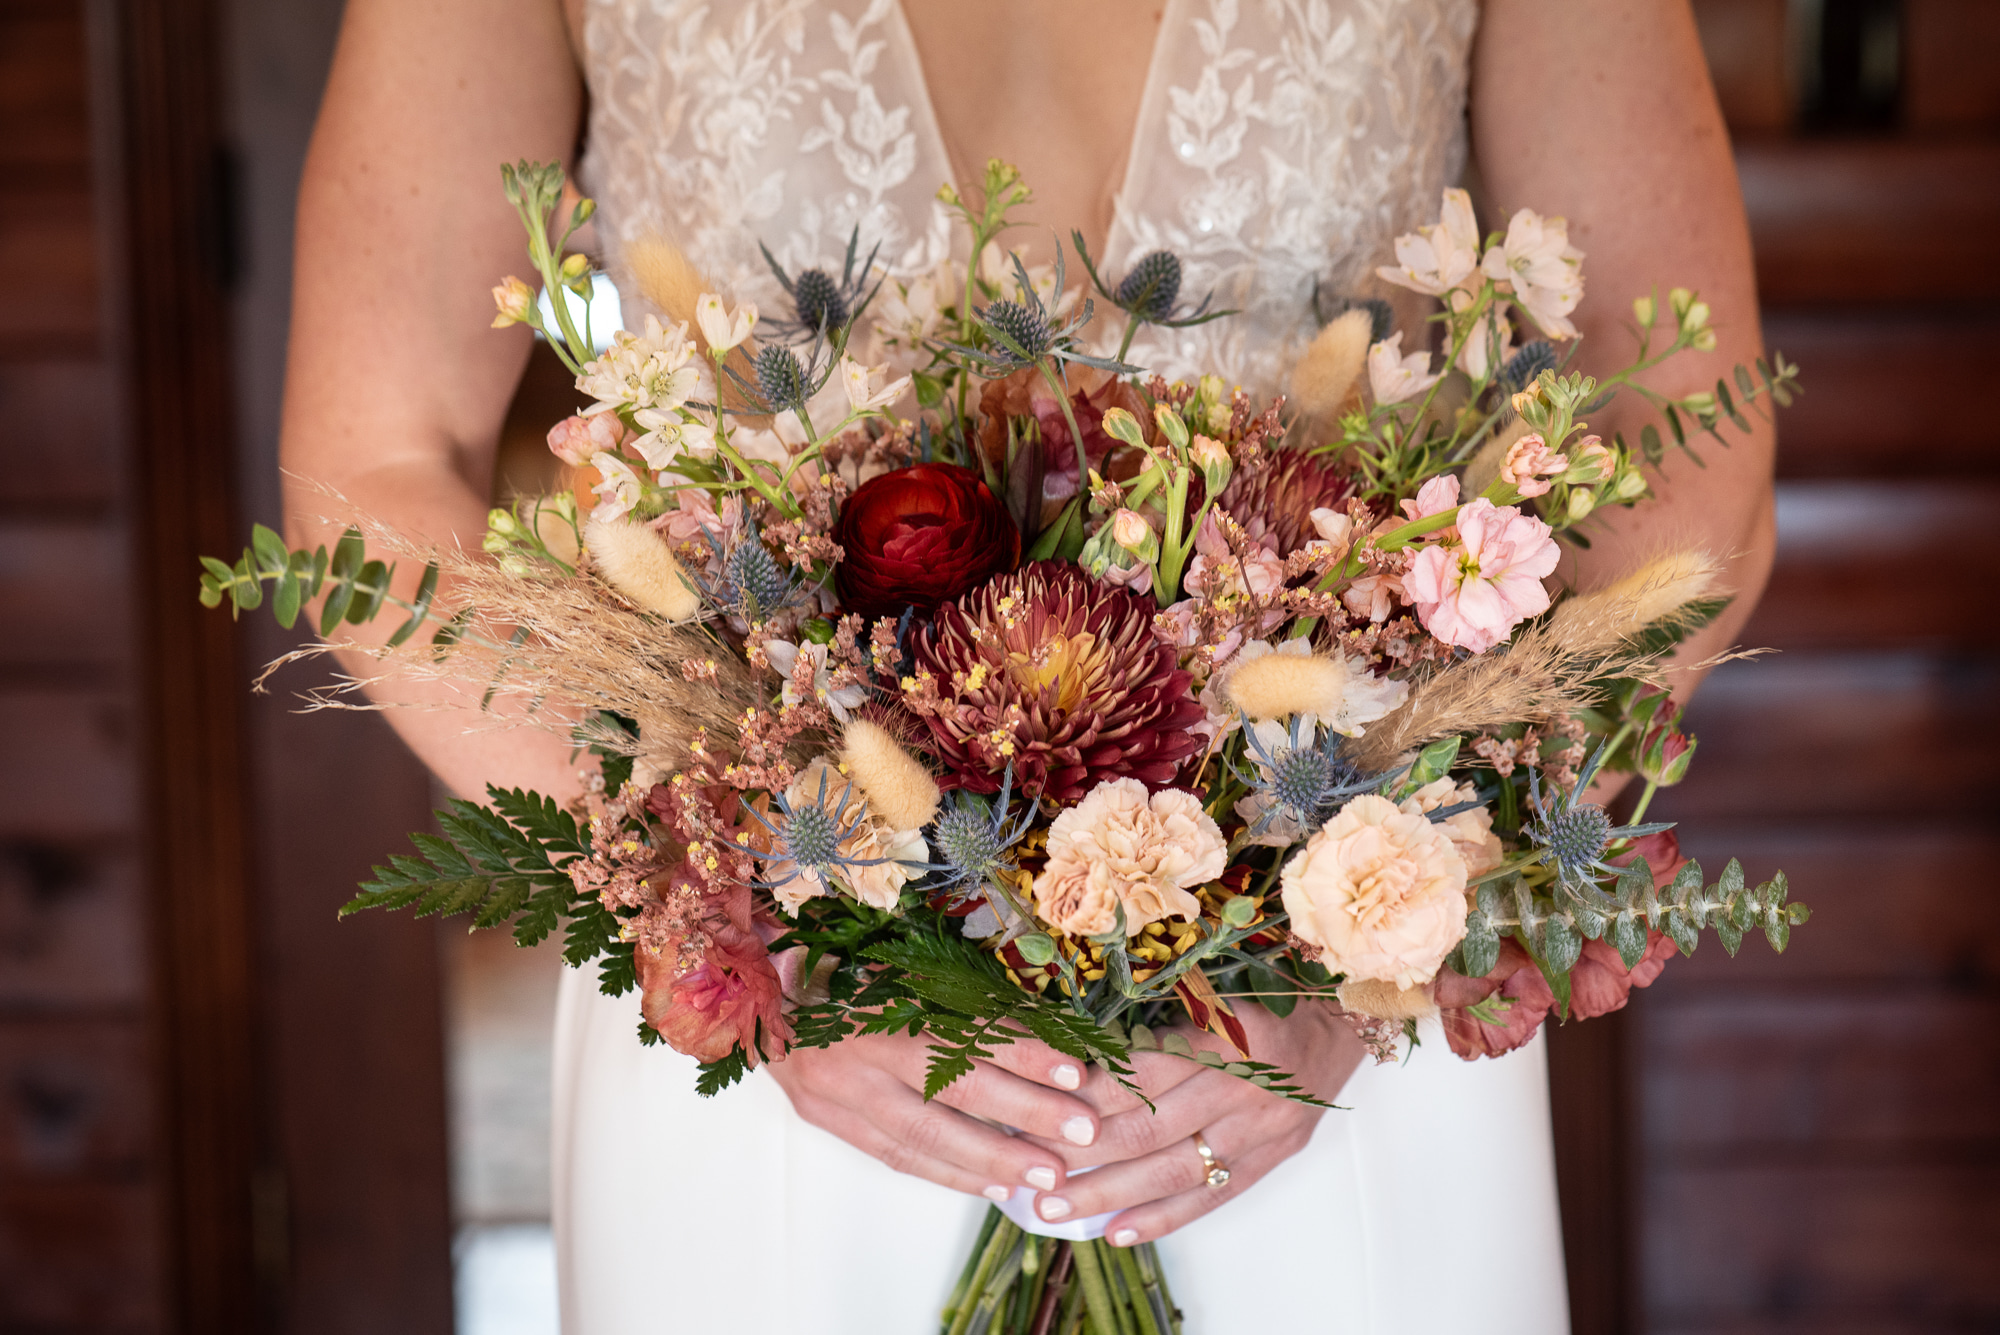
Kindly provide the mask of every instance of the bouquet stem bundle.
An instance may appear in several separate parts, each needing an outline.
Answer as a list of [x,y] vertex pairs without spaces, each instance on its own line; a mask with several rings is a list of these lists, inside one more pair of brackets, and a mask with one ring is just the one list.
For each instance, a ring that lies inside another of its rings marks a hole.
[[1099,1240],[1066,1241],[1028,1234],[995,1207],[990,1209],[944,1312],[939,1335],[1181,1335],[1181,1315],[1174,1306],[1155,1247],[1149,1243],[1120,1249]]

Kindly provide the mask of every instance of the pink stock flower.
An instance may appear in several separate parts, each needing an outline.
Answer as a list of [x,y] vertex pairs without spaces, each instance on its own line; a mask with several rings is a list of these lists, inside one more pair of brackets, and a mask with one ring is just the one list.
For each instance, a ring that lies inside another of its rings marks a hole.
[[1553,453],[1539,433],[1528,433],[1509,446],[1498,475],[1501,480],[1515,487],[1523,498],[1533,498],[1547,493],[1553,485],[1548,479],[1558,476],[1567,469],[1569,462],[1566,456]]
[[1413,521],[1424,519],[1450,509],[1459,504],[1460,482],[1454,474],[1444,474],[1425,481],[1414,498],[1408,498],[1400,502],[1400,507],[1407,519]]
[[1439,542],[1422,549],[1402,581],[1424,627],[1440,640],[1481,653],[1501,642],[1518,622],[1547,610],[1550,598],[1540,581],[1554,570],[1561,556],[1548,525],[1511,507],[1496,507],[1482,497],[1459,509],[1456,542]]
[[1394,243],[1398,265],[1381,267],[1376,272],[1385,280],[1429,295],[1440,295],[1473,277],[1478,267],[1480,237],[1468,191],[1454,188],[1443,191],[1440,222],[1418,227],[1414,233],[1398,237]]
[[1616,471],[1617,459],[1597,435],[1586,435],[1578,444],[1567,481],[1576,482],[1598,482],[1609,481]]
[[574,415],[560,422],[548,432],[547,442],[552,452],[566,463],[576,467],[586,466],[598,452],[616,452],[631,436],[615,413],[601,413],[592,415]]

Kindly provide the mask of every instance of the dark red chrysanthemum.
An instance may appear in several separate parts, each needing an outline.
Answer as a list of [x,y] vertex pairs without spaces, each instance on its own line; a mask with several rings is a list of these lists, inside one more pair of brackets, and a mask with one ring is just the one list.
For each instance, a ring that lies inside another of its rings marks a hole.
[[1201,736],[1188,731],[1205,713],[1190,691],[1191,678],[1151,629],[1156,609],[1149,599],[1096,581],[1068,562],[1042,561],[1001,577],[941,609],[917,640],[911,706],[924,716],[951,783],[979,792],[994,792],[1011,762],[1018,791],[1071,803],[1101,780],[1129,775],[1157,788],[1171,783],[1182,761],[1202,747]]
[[1339,509],[1353,490],[1351,480],[1326,457],[1294,449],[1274,450],[1259,466],[1241,470],[1230,479],[1218,502],[1253,538],[1281,555],[1288,555],[1317,536],[1309,517],[1315,508]]

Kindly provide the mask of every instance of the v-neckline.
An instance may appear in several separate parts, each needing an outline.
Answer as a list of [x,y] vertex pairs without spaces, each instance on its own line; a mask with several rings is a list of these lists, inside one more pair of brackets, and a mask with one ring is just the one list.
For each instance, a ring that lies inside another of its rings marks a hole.
[[[1128,189],[1132,183],[1145,130],[1143,120],[1147,108],[1155,102],[1156,84],[1162,77],[1163,57],[1172,26],[1179,20],[1183,0],[1162,0],[1161,18],[1155,32],[1137,105],[1133,109],[1123,167],[1111,196],[1111,208],[1104,235],[1096,239],[1095,255],[1102,261],[1112,237],[1118,232]],[[915,73],[918,95],[937,149],[955,180],[977,180],[977,174],[967,174],[944,131],[930,87],[929,76],[903,0],[893,0],[900,40],[905,44],[909,66]]]

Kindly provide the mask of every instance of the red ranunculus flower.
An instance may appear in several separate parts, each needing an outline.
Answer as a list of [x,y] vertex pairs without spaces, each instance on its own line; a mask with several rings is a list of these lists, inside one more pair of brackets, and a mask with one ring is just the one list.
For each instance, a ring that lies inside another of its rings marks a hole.
[[928,611],[973,589],[995,575],[1013,569],[1019,560],[1020,535],[1002,504],[975,472],[955,464],[925,463],[883,474],[861,485],[845,502],[832,536],[845,553],[836,573],[844,608],[869,618],[898,615],[909,606]]

